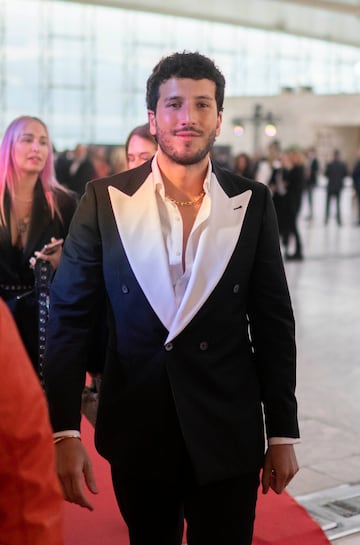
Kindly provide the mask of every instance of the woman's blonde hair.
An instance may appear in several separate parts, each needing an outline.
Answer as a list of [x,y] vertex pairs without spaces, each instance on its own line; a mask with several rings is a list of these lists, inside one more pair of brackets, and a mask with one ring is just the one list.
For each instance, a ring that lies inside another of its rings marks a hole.
[[23,128],[28,122],[35,121],[41,124],[44,128],[48,137],[48,142],[49,152],[43,170],[39,173],[39,177],[52,218],[56,214],[61,217],[54,195],[54,190],[57,189],[67,192],[67,190],[57,182],[55,175],[53,150],[49,135],[48,128],[42,120],[34,116],[23,115],[13,120],[7,128],[2,139],[0,147],[0,224],[5,225],[5,220],[4,203],[6,191],[10,192],[9,193],[12,200],[14,198],[15,190],[15,184],[19,177],[19,173],[15,158],[14,145],[18,140]]

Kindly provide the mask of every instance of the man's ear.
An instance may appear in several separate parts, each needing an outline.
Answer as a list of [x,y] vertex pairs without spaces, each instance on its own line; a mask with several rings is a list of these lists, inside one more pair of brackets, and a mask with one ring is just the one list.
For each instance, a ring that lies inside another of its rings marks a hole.
[[155,112],[151,110],[148,110],[148,116],[149,126],[149,130],[152,136],[156,136],[156,119]]
[[216,129],[216,136],[220,136],[219,135],[221,131],[221,126],[223,117],[223,113],[221,110],[218,114],[217,124]]

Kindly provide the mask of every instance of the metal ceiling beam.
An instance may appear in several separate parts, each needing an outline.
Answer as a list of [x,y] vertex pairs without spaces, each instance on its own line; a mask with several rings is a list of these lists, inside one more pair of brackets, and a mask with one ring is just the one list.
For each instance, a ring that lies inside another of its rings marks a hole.
[[117,8],[175,16],[241,26],[270,31],[275,31],[353,46],[360,47],[360,9],[359,2],[320,0],[251,0],[223,0],[219,3],[215,0],[199,0],[195,3],[191,0],[174,0],[170,3],[166,0],[62,0],[91,5],[99,5]]
[[353,3],[345,2],[347,1],[342,2],[325,0],[276,0],[279,2],[283,2],[289,4],[295,4],[308,7],[321,9],[322,10],[334,11],[351,15],[360,16],[360,6]]

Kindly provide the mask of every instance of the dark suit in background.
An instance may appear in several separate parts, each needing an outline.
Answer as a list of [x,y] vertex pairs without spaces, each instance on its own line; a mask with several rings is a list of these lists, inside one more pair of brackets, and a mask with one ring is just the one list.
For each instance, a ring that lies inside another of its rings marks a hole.
[[357,222],[360,226],[360,159],[358,159],[355,164],[352,173],[353,185],[355,192],[357,203],[358,210],[357,213]]
[[59,155],[55,163],[55,169],[57,177],[60,183],[66,186],[77,194],[79,198],[83,195],[85,188],[87,182],[96,177],[95,167],[89,157],[87,146],[83,144],[78,144],[72,152],[68,151]]
[[313,193],[316,186],[320,167],[319,162],[315,154],[315,148],[310,148],[307,152],[306,156],[305,173],[305,185],[304,189],[308,199],[309,213],[307,219],[309,220],[313,219],[314,208],[313,203]]
[[330,210],[330,204],[333,199],[336,203],[336,216],[337,224],[341,226],[342,220],[341,215],[340,200],[341,192],[344,185],[344,179],[348,174],[348,170],[345,162],[341,160],[339,151],[335,150],[333,160],[326,165],[325,175],[328,179],[326,200],[325,219],[325,224],[329,223],[328,222]]

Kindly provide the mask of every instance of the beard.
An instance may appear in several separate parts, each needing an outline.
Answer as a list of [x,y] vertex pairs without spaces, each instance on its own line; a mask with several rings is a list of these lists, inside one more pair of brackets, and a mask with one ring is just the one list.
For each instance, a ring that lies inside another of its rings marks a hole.
[[165,155],[174,162],[183,166],[187,166],[196,164],[202,161],[209,153],[216,139],[216,130],[211,131],[206,140],[200,148],[192,150],[193,142],[185,143],[183,150],[177,150],[171,142],[171,138],[168,137],[168,133],[161,131],[157,126],[156,139],[160,148]]

